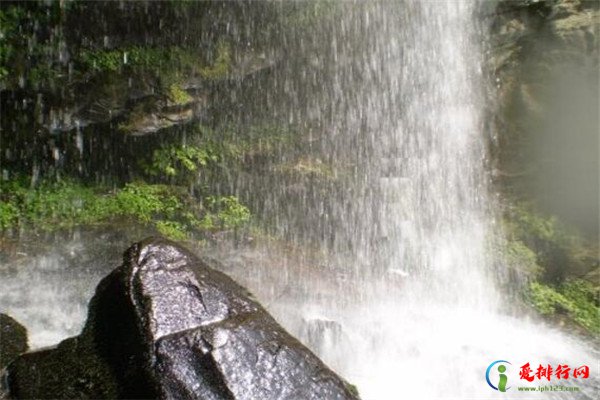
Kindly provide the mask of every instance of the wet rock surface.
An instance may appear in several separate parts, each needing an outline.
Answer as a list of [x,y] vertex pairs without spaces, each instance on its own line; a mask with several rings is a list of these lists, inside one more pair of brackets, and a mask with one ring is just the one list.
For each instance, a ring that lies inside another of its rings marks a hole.
[[14,319],[6,314],[0,313],[0,370],[6,366],[19,355],[27,351],[28,347],[27,333],[26,328]]
[[598,237],[598,130],[600,47],[600,2],[583,0],[545,1],[519,0],[499,2],[489,22],[491,26],[491,38],[488,66],[495,85],[494,104],[497,110],[495,123],[498,133],[495,151],[498,162],[494,172],[494,178],[511,192],[528,196],[547,213],[559,216],[562,220],[579,228],[593,237]]
[[193,255],[175,244],[161,239],[149,239],[133,246],[126,252],[123,265],[115,270],[100,283],[90,305],[87,324],[80,336],[63,341],[56,348],[22,355],[9,367],[8,378],[11,395],[17,398],[141,398],[218,399],[357,399],[349,385],[329,369],[312,353],[284,330],[252,297],[247,291],[225,275],[208,267]]

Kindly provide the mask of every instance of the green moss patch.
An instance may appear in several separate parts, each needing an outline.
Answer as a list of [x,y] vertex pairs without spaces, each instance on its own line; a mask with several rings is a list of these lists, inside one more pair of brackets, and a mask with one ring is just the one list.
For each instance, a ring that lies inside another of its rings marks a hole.
[[527,282],[522,293],[525,301],[543,316],[552,320],[565,320],[577,325],[594,336],[600,334],[600,313],[598,288],[591,282],[582,278],[593,270],[598,261],[596,247],[577,232],[564,225],[554,216],[545,215],[537,211],[531,204],[515,202],[506,209],[503,221],[503,226],[506,237],[502,249],[502,257],[512,269],[518,271],[521,277]]
[[529,270],[538,275],[540,280],[546,283],[559,284],[568,277],[582,275],[587,272],[597,259],[597,253],[592,245],[586,242],[582,236],[559,221],[555,216],[547,216],[536,211],[532,205],[524,203],[516,203],[507,208],[503,221],[503,228],[510,246],[508,256],[520,255],[522,260],[530,266]]
[[250,221],[250,211],[233,196],[211,196],[198,200],[189,195],[184,188],[160,184],[130,183],[119,189],[110,191],[106,189],[89,187],[73,182],[64,182],[43,183],[35,188],[30,188],[18,181],[0,183],[0,229],[5,230],[17,228],[52,230],[76,226],[107,223],[117,217],[128,218],[140,223],[150,225],[163,235],[176,240],[182,240],[202,231],[235,229]]
[[574,321],[581,326],[590,332],[596,335],[600,334],[600,306],[598,297],[597,297],[591,284],[585,281],[576,279],[577,280],[570,280],[558,286],[550,286],[542,284],[538,282],[533,282],[529,285],[526,297],[528,301],[540,314],[551,317],[563,315]]

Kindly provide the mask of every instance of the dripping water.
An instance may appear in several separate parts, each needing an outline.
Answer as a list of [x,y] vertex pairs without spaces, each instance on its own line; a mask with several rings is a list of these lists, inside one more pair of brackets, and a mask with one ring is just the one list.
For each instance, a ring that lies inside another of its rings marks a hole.
[[[284,177],[234,177],[227,184],[252,203],[259,217],[275,222],[272,231],[298,246],[316,245],[318,254],[326,254],[323,264],[268,247],[216,249],[211,255],[220,260],[225,270],[251,289],[280,322],[357,388],[364,399],[415,398],[492,398],[495,394],[485,381],[485,369],[493,360],[506,359],[515,363],[597,365],[588,345],[560,331],[509,313],[511,299],[497,289],[495,266],[503,264],[488,252],[488,242],[498,235],[493,192],[486,170],[488,159],[486,143],[490,134],[485,127],[486,80],[482,73],[485,28],[477,18],[477,3],[468,1],[394,1],[385,2],[350,2],[340,5],[342,13],[311,32],[280,32],[289,48],[268,82],[258,81],[249,101],[277,120],[303,126],[311,137],[301,156],[332,167],[339,182],[325,188],[308,179],[292,186]],[[119,263],[119,253],[143,235],[136,231],[110,241],[95,232],[86,237],[58,238],[59,249],[19,258],[2,271],[0,302],[4,310],[26,324],[31,333],[30,344],[35,348],[53,344],[65,337],[77,334],[85,320],[86,305],[98,280]],[[595,383],[583,388],[582,398],[593,398]],[[81,155],[84,151],[83,137],[77,129],[76,146]],[[257,114],[248,104],[243,113]],[[293,156],[280,154],[284,163]]]
[[[341,188],[329,190],[326,199],[314,197],[306,202],[319,210],[317,217],[291,235],[298,240],[326,238],[326,248],[341,268],[354,273],[332,286],[317,280],[300,277],[292,282],[303,289],[297,297],[289,296],[272,307],[277,316],[340,373],[357,386],[365,399],[410,398],[489,398],[493,393],[485,381],[485,368],[494,360],[505,359],[520,363],[563,363],[596,365],[590,351],[578,340],[509,312],[513,300],[497,290],[495,266],[504,263],[490,255],[489,244],[500,234],[494,213],[495,205],[486,169],[487,159],[486,141],[490,138],[484,122],[486,84],[483,74],[484,27],[479,25],[476,2],[407,1],[371,3],[367,6],[353,8],[336,23],[325,51],[315,54],[315,65],[324,65],[320,83],[326,87],[306,106],[324,135],[320,148],[313,148],[313,156],[352,166],[354,172]],[[285,221],[306,219],[306,208],[289,206],[284,181],[274,191],[270,212],[278,216],[283,233],[292,231]],[[302,107],[301,86],[308,83],[283,74],[283,86],[290,88],[293,106]],[[582,397],[592,396],[596,383],[588,387]],[[552,393],[553,398],[572,398],[573,394]],[[515,385],[519,375],[515,368],[510,378]]]

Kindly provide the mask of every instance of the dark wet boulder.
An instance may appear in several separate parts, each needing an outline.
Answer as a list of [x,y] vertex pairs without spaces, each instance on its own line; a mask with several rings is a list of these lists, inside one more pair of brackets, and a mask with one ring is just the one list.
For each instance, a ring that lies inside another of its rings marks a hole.
[[8,315],[0,313],[0,370],[5,367],[20,354],[25,352],[28,348],[27,332],[25,327]]
[[88,320],[81,336],[63,341],[57,348],[20,356],[9,368],[8,378],[10,393],[17,398],[150,398],[175,399],[357,399],[352,387],[330,370],[312,353],[283,329],[252,297],[247,291],[225,275],[210,268],[193,255],[175,244],[161,239],[149,239],[131,247],[126,253],[124,263],[101,282],[90,304]]
[[11,398],[22,399],[104,399],[117,398],[119,394],[119,382],[115,379],[111,367],[97,350],[90,337],[81,336],[67,339],[55,347],[24,354],[19,357],[9,366],[6,380]]

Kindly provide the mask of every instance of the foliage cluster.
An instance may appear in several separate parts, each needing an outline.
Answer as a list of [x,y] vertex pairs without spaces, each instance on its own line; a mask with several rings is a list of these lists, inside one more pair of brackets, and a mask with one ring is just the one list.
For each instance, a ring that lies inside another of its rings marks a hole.
[[211,212],[206,213],[197,226],[207,230],[220,229],[227,227],[235,227],[250,220],[251,215],[248,208],[239,203],[238,199],[234,196],[210,196],[206,198],[206,207]]
[[214,50],[183,47],[177,45],[161,47],[126,45],[116,48],[80,47],[66,42],[65,37],[67,16],[70,10],[87,6],[84,2],[55,2],[33,1],[29,3],[11,4],[0,9],[0,82],[6,86],[52,87],[68,80],[81,80],[87,82],[92,77],[108,73],[157,79],[164,94],[181,99],[180,84],[184,76],[198,76],[210,80],[222,79],[227,76],[231,68],[231,49],[229,44],[223,40],[213,44]]
[[526,267],[526,269],[544,282],[557,284],[562,282],[570,272],[582,272],[585,268],[585,263],[590,250],[580,235],[564,226],[553,216],[545,216],[539,213],[530,204],[514,204],[506,210],[503,222],[505,232],[508,238],[510,251],[506,254]]
[[9,63],[14,55],[16,42],[16,38],[18,34],[20,22],[25,17],[25,13],[23,9],[16,7],[8,7],[5,9],[0,9],[0,79],[2,79],[8,75],[9,71]]
[[29,188],[23,182],[11,181],[0,184],[0,228],[4,230],[19,227],[28,227],[36,229],[51,230],[81,225],[105,223],[117,217],[128,218],[138,222],[151,225],[164,235],[180,241],[199,230],[235,229],[250,220],[250,211],[233,196],[213,196],[199,202],[194,201],[183,188],[165,185],[154,185],[143,183],[130,183],[120,189],[111,191],[88,187],[72,182],[46,182],[35,188]]
[[280,147],[293,145],[294,141],[298,136],[293,134],[289,129],[273,125],[256,125],[243,129],[230,126],[213,129],[203,125],[198,125],[195,130],[191,132],[190,144],[168,144],[153,151],[150,161],[142,164],[144,172],[158,180],[185,185],[189,185],[197,181],[200,176],[207,176],[216,172],[221,169],[241,168],[248,165],[257,165],[259,160],[273,155]]
[[229,45],[225,42],[222,41],[218,43],[215,60],[212,65],[204,66],[206,67],[201,68],[199,72],[201,76],[207,79],[215,80],[220,79],[224,77],[230,72],[231,64],[231,49]]
[[507,238],[503,250],[503,256],[510,267],[517,271],[529,281],[524,290],[525,301],[542,315],[552,318],[567,318],[594,334],[600,334],[600,315],[599,290],[592,283],[578,277],[590,271],[594,264],[594,246],[586,243],[582,237],[561,224],[556,217],[543,215],[535,210],[531,204],[514,203],[507,209],[504,218],[504,228]]
[[522,204],[518,204],[511,207],[508,211],[513,233],[532,245],[544,242],[560,247],[570,247],[576,244],[579,239],[576,235],[567,231],[566,227],[560,225],[556,216],[544,216],[534,211],[532,205]]
[[183,89],[180,85],[174,83],[169,86],[168,93],[168,98],[174,103],[178,105],[183,105],[188,103],[193,100],[192,96]]
[[527,300],[540,314],[548,316],[554,316],[564,314],[576,322],[589,331],[595,334],[600,334],[600,303],[598,297],[595,293],[594,289],[590,283],[582,280],[569,280],[556,287],[549,286],[538,282],[531,282],[528,288],[527,295]]
[[497,237],[493,243],[489,243],[491,252],[495,255],[494,259],[503,260],[509,269],[515,273],[519,277],[523,277],[531,279],[540,277],[544,269],[538,264],[537,253],[518,239],[509,235],[508,237],[499,239]]
[[193,183],[197,175],[198,170],[211,164],[218,162],[223,155],[208,143],[204,146],[180,145],[168,145],[154,151],[152,157],[152,161],[150,165],[145,166],[146,172],[154,176],[165,176],[181,183]]
[[[0,82],[4,82],[10,78],[14,80],[37,81],[44,79],[49,80],[56,75],[55,71],[64,60],[61,56],[63,33],[60,27],[64,15],[62,2],[32,2],[18,5],[14,4],[3,6],[0,10]],[[67,2],[66,9],[72,5]]]
[[[200,77],[207,80],[218,80],[227,77],[231,68],[231,55],[230,46],[225,42],[218,42],[213,61],[207,59],[203,53],[197,49],[183,48],[176,46],[158,48],[134,46],[108,50],[102,49],[84,49],[77,54],[75,60],[76,70],[90,78],[100,76],[100,82],[106,81],[105,77],[109,75],[133,78],[145,82],[154,82],[159,94],[165,98],[173,105],[187,105],[195,99],[183,88],[185,80],[191,77]],[[125,124],[122,128],[126,131],[130,128]]]
[[231,59],[230,46],[225,42],[220,42],[217,47],[215,59],[212,63],[204,59],[203,54],[197,50],[175,46],[158,48],[135,46],[112,49],[82,49],[77,56],[76,62],[80,70],[99,73],[132,72],[141,71],[152,72],[163,79],[173,73],[177,75],[173,79],[183,74],[190,75],[198,74],[206,79],[221,79],[229,72]]

